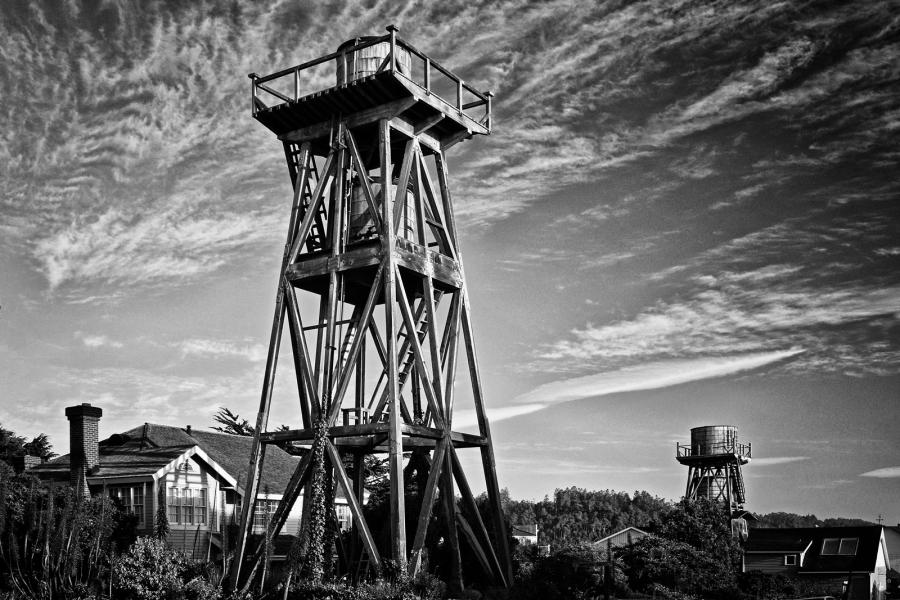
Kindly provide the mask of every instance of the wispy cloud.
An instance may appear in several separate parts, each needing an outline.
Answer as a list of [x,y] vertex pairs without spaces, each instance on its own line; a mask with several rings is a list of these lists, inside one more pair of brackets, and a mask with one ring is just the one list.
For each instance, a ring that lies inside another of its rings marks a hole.
[[[619,393],[658,389],[691,382],[737,374],[789,359],[803,353],[802,348],[781,351],[722,357],[709,357],[692,359],[661,361],[618,370],[547,383],[519,396],[514,401],[518,404],[511,406],[490,408],[487,415],[492,423],[536,412],[557,404]],[[477,424],[474,411],[457,411],[454,421],[454,427],[467,428]],[[790,460],[778,459],[786,462],[801,460],[806,457],[788,457]]]
[[[692,297],[668,303],[661,303],[631,319],[600,326],[590,325],[573,331],[570,338],[550,344],[537,352],[538,364],[549,370],[583,370],[600,360],[607,364],[625,363],[650,357],[701,355],[711,352],[729,354],[738,351],[763,351],[773,344],[802,347],[810,352],[805,359],[839,368],[842,358],[839,335],[834,333],[834,328],[861,320],[894,319],[900,312],[900,288],[857,288],[826,290],[792,290],[777,280],[790,281],[796,269],[788,266],[773,266],[750,272],[697,276],[694,281],[698,290]],[[890,364],[890,354],[868,353],[872,370]],[[765,280],[768,286],[757,285]]]
[[516,398],[516,402],[532,406],[539,405],[547,406],[560,403],[618,393],[657,389],[690,382],[736,374],[755,369],[802,354],[802,348],[762,353],[662,361],[548,383]]
[[885,478],[900,478],[900,466],[895,467],[890,467],[880,468],[860,474],[860,477]]
[[241,358],[254,363],[264,361],[267,354],[267,348],[261,343],[248,340],[241,342],[222,340],[191,338],[175,344],[182,356],[194,356],[218,358]]
[[660,472],[662,468],[633,465],[606,465],[587,460],[569,460],[545,457],[539,460],[510,458],[501,457],[498,461],[504,470],[515,471],[525,471],[529,473],[565,476],[571,476],[595,474],[604,475],[643,475]]
[[811,457],[803,456],[787,456],[785,457],[771,457],[753,458],[750,463],[753,467],[762,467],[786,464],[796,462],[809,460]]
[[[525,405],[498,407],[491,407],[487,409],[487,415],[490,422],[497,422],[532,413],[541,410],[547,406],[543,404],[525,404]],[[477,416],[474,410],[463,409],[454,412],[453,424],[454,428],[467,429],[477,425]]]
[[92,348],[108,347],[111,348],[121,348],[125,345],[120,341],[114,340],[104,335],[94,335],[77,332],[75,337],[79,339],[85,347]]

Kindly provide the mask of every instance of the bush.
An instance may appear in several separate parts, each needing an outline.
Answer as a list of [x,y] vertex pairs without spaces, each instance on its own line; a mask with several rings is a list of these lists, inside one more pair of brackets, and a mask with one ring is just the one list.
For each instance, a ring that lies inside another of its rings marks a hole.
[[106,586],[111,558],[117,549],[129,543],[134,537],[134,517],[120,511],[108,497],[86,499],[76,496],[70,488],[50,490],[35,478],[28,476],[12,476],[3,470],[0,474],[0,579],[3,585],[27,598],[38,599],[59,597],[75,599],[96,597]]
[[444,597],[445,588],[442,582],[436,578],[426,574],[413,579],[399,578],[395,581],[379,580],[372,582],[363,582],[356,586],[343,583],[317,583],[310,580],[302,580],[292,585],[288,597],[292,600],[439,600]]
[[[512,598],[531,598],[543,600],[593,598],[603,596],[605,584],[605,556],[601,550],[588,544],[582,544],[563,548],[546,557],[537,556],[537,548],[521,548],[516,551],[518,576],[511,593]],[[626,578],[618,560],[613,568],[613,588],[621,592],[626,588]]]
[[211,600],[219,598],[220,594],[218,588],[207,580],[196,564],[189,561],[183,553],[171,549],[164,540],[156,538],[142,537],[137,539],[128,552],[117,560],[113,567],[113,587],[119,597],[135,600]]

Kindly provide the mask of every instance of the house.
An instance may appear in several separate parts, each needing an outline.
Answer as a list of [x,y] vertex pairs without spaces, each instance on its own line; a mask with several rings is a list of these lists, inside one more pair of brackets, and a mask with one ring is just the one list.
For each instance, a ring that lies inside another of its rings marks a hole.
[[521,545],[536,545],[538,540],[538,526],[535,522],[530,524],[518,525],[511,525],[510,535]]
[[619,531],[609,535],[590,544],[602,552],[604,560],[608,559],[607,551],[612,550],[615,555],[615,549],[630,546],[635,542],[649,535],[648,533],[633,526],[630,526]]
[[[31,468],[30,473],[46,481],[60,485],[72,484],[84,494],[106,493],[119,500],[126,509],[136,516],[139,535],[153,532],[158,508],[164,503],[169,525],[168,541],[197,559],[216,555],[226,541],[222,539],[229,525],[239,521],[253,438],[206,431],[147,423],[99,441],[99,422],[103,410],[88,403],[67,408],[66,413],[70,423],[70,453]],[[282,497],[286,485],[300,460],[273,445],[267,448],[256,503],[253,532],[261,533]],[[293,534],[298,528],[303,496],[292,507],[282,532]],[[334,505],[342,529],[349,527],[350,515],[345,498],[338,497]]]
[[750,530],[743,554],[743,570],[782,574],[834,584],[834,595],[840,595],[846,581],[847,586],[847,600],[878,598],[882,596],[887,585],[887,571],[890,560],[883,526],[859,526],[853,527],[788,528],[756,528]]
[[888,588],[892,594],[891,598],[900,598],[900,525],[895,526],[889,526],[884,528],[885,538],[890,562],[888,570]]

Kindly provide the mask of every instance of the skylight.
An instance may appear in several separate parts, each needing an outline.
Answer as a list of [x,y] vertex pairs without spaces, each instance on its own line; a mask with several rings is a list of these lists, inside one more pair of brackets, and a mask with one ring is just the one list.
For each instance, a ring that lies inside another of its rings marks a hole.
[[824,538],[821,553],[823,555],[855,555],[858,547],[858,538]]

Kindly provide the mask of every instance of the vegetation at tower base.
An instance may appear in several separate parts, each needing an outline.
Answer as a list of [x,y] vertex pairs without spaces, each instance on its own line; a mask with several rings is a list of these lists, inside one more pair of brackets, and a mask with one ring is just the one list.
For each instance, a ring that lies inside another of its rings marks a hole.
[[[14,475],[10,469],[0,467],[0,597],[4,600],[89,598],[200,600],[260,600],[267,598],[353,600],[422,599],[435,600],[448,597],[446,553],[439,542],[444,524],[441,516],[433,519],[428,552],[429,572],[410,580],[386,564],[382,578],[353,584],[335,579],[326,567],[319,582],[302,573],[287,582],[277,573],[246,595],[229,597],[222,594],[223,565],[190,560],[158,537],[135,538],[134,519],[104,494],[84,501],[62,488],[52,491],[31,476]],[[617,549],[609,586],[617,599],[643,595],[657,598],[723,600],[786,599],[832,592],[823,584],[758,573],[739,573],[735,559],[739,550],[718,507],[706,501],[672,503],[644,492],[628,493],[566,488],[539,502],[516,500],[503,493],[503,508],[510,523],[534,522],[536,516],[567,531],[551,535],[569,541],[554,548],[550,556],[541,556],[536,546],[518,546],[515,551],[515,580],[507,595],[485,586],[469,574],[466,591],[451,597],[495,599],[554,600],[602,597],[606,587],[605,555],[591,542],[630,524],[653,534],[628,548]],[[409,498],[416,498],[415,455],[409,456]],[[778,523],[816,517],[775,513],[771,519]],[[378,493],[367,510],[382,510]]]
[[0,585],[27,598],[40,599],[86,597],[108,590],[110,571],[120,549],[128,548],[135,539],[136,518],[120,509],[114,501],[105,495],[84,499],[68,488],[48,489],[32,476],[16,476],[7,468],[0,468]]

